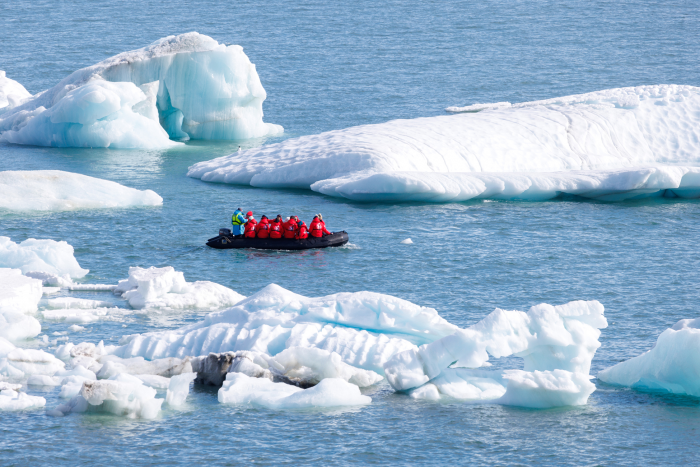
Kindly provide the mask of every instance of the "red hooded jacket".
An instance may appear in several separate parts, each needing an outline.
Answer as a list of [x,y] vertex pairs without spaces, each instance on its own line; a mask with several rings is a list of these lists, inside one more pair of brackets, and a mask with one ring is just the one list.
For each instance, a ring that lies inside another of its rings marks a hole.
[[309,234],[308,228],[307,228],[306,224],[302,221],[301,220],[301,224],[298,228],[296,236],[297,239],[304,239],[308,238]]
[[284,223],[283,226],[284,233],[283,235],[285,239],[293,239],[296,237],[296,233],[298,229],[296,222],[294,219],[290,219],[290,220]]
[[270,231],[269,238],[275,239],[279,239],[282,238],[282,223],[275,220],[270,221]]
[[267,218],[262,218],[260,222],[257,225],[256,230],[256,234],[257,238],[268,238],[270,231],[269,233],[270,226]]
[[246,238],[255,238],[256,234],[256,227],[257,223],[254,219],[250,219],[245,225],[245,229],[244,233]]
[[321,237],[325,234],[331,234],[326,228],[324,222],[318,219],[314,219],[309,227],[310,232],[312,237]]

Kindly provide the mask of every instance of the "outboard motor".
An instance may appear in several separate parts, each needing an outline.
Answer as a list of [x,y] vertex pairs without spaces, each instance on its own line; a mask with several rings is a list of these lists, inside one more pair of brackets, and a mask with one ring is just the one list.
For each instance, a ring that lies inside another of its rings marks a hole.
[[219,233],[220,236],[231,236],[231,230],[226,228],[220,228]]

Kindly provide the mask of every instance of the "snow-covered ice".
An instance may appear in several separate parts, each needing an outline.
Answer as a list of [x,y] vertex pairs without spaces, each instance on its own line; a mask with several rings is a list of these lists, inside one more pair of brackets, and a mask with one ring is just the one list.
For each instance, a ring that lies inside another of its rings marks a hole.
[[399,243],[404,244],[413,244],[413,240],[412,242],[411,238],[407,238],[403,240]]
[[32,171],[0,171],[0,209],[15,211],[61,211],[92,208],[107,208],[141,206],[161,206],[164,200],[152,190],[139,190],[127,187],[115,182],[74,173],[56,170],[36,170]]
[[161,39],[144,48],[119,54],[92,66],[75,71],[52,88],[5,112],[0,115],[0,140],[20,144],[62,147],[165,148],[178,144],[169,139],[247,139],[281,133],[283,127],[263,122],[262,104],[266,96],[255,67],[240,46],[220,44],[208,36],[192,32]]
[[172,267],[152,268],[129,267],[129,278],[119,282],[113,293],[127,300],[134,309],[155,308],[183,309],[187,308],[202,309],[215,309],[233,305],[244,299],[245,297],[226,287],[215,283],[206,281],[186,282],[182,272],[176,271]]
[[296,347],[318,348],[339,354],[344,362],[356,367],[383,373],[383,364],[394,354],[451,334],[458,328],[441,318],[434,309],[419,306],[398,298],[370,292],[342,293],[316,298],[304,297],[272,284],[227,310],[211,313],[201,322],[176,330],[133,335],[123,339],[123,344],[114,354],[124,357],[140,356],[150,359],[169,357],[200,356],[231,351],[250,350],[274,356],[287,348]]
[[19,391],[18,385],[10,385],[7,383],[0,382],[0,411],[14,411],[45,407],[46,401],[43,397],[35,396],[31,396]]
[[650,350],[640,355],[601,371],[597,376],[600,380],[612,384],[631,387],[644,390],[684,394],[700,397],[700,318],[681,320],[671,328],[667,329],[660,334],[654,347]]
[[366,405],[371,403],[371,398],[361,394],[359,388],[355,385],[338,378],[328,378],[323,380],[317,385],[311,388],[305,389],[282,383],[276,383],[264,378],[253,378],[240,373],[229,373],[224,384],[218,393],[219,402],[228,404],[249,405],[274,409],[294,409]]
[[[0,267],[0,313],[7,311],[13,311],[21,313],[32,313],[37,310],[37,306],[43,294],[42,282],[36,279],[24,276],[21,270]],[[2,248],[2,242],[5,237],[0,237],[0,248]]]
[[45,273],[62,277],[67,280],[84,277],[89,271],[80,267],[74,256],[74,248],[65,241],[57,242],[53,240],[39,240],[31,238],[24,241],[19,244],[12,242],[10,238],[0,236],[0,268],[14,268],[19,269],[25,274],[36,272]]
[[274,188],[306,188],[331,196],[361,201],[409,200],[439,202],[463,201],[475,198],[543,200],[566,194],[611,201],[650,196],[700,197],[700,147],[695,130],[700,124],[700,87],[674,85],[656,85],[614,89],[467,113],[365,125],[297,138],[198,163],[190,167],[188,175],[206,181]]
[[19,83],[7,77],[5,71],[0,70],[0,115],[5,112],[19,105],[33,96]]
[[451,106],[444,109],[448,112],[454,113],[477,112],[484,110],[491,109],[495,109],[508,108],[513,106],[510,102],[498,102],[496,103],[478,103],[460,107],[458,106]]

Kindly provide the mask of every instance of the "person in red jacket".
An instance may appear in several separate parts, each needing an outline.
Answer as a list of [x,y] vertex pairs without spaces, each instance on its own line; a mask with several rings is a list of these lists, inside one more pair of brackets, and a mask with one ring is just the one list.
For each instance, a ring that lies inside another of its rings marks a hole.
[[312,222],[309,227],[310,232],[311,236],[318,238],[322,237],[331,233],[326,229],[325,224],[318,215],[313,218]]
[[269,238],[274,239],[278,239],[282,238],[282,219],[280,214],[270,223],[270,231]]
[[297,225],[297,229],[296,238],[299,239],[307,239],[309,235],[309,231],[306,225],[303,221],[299,220]]
[[284,223],[284,235],[283,235],[285,239],[295,239],[298,228],[296,218],[296,216],[292,216],[288,221]]
[[255,220],[251,211],[247,212],[248,220],[245,225],[245,229],[244,232],[245,238],[255,238],[256,234],[256,226],[257,222]]
[[269,229],[270,227],[268,219],[265,215],[263,215],[260,222],[257,224],[256,231],[256,237],[261,239],[269,237]]

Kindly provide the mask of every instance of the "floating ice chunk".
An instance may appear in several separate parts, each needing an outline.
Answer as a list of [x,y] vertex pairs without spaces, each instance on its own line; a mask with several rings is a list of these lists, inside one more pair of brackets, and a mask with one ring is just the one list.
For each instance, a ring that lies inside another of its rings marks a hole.
[[316,348],[293,347],[284,350],[269,360],[269,364],[271,369],[295,382],[300,382],[306,385],[315,385],[328,378],[338,378],[360,387],[370,386],[384,380],[382,376],[372,371],[356,368],[343,362],[339,354]]
[[371,398],[361,394],[357,386],[337,378],[326,378],[313,388],[303,389],[283,383],[275,383],[267,379],[250,377],[240,373],[229,373],[223,386],[218,393],[219,402],[229,404],[249,405],[274,409],[294,409],[322,407],[357,406],[371,404]]
[[[41,281],[23,276],[19,269],[11,269],[2,267],[0,270],[0,314],[4,311],[13,311],[21,313],[34,313],[37,309],[37,305],[43,293]],[[3,240],[8,237],[0,237],[0,263],[3,263]],[[12,261],[9,258],[5,258],[8,263]],[[4,252],[9,256],[13,253]]]
[[82,278],[90,271],[81,268],[74,256],[74,248],[64,241],[28,239],[18,244],[13,242],[7,237],[0,237],[0,267],[21,269],[22,273],[43,272],[60,276],[67,275],[73,278]]
[[33,96],[18,82],[6,77],[6,72],[0,69],[0,114],[9,110],[17,106],[31,98]]
[[413,244],[413,240],[412,242],[411,238],[407,238],[407,239],[401,241],[400,243],[403,244]]
[[[139,190],[111,181],[74,173],[56,170],[37,170],[33,171],[0,171],[0,208],[12,211],[64,211],[68,210],[141,206],[162,206],[162,198],[151,190]],[[42,278],[46,285],[54,285],[64,287],[72,285],[71,279],[64,276],[57,278],[35,276],[31,277]]]
[[157,389],[168,389],[169,387],[171,378],[169,378],[157,375],[140,374],[138,375],[132,375],[134,376],[143,382],[146,386]]
[[67,309],[71,308],[84,309],[89,309],[109,307],[113,304],[112,303],[104,301],[77,298],[73,297],[62,297],[54,299],[50,299],[46,301],[46,307],[53,309]]
[[42,293],[44,296],[49,295],[51,295],[60,292],[61,288],[62,287],[42,287]]
[[184,404],[189,393],[190,383],[195,380],[197,375],[193,372],[185,373],[177,375],[171,377],[167,392],[165,401],[170,406],[180,406]]
[[331,196],[361,201],[416,201],[447,202],[464,201],[475,198],[545,200],[564,194],[611,201],[640,197],[668,195],[689,198],[700,198],[700,145],[693,129],[700,125],[700,88],[689,86],[660,85],[615,89],[515,105],[511,107],[472,113],[394,121],[373,125],[365,125],[294,139],[195,164],[189,168],[188,175],[205,181],[273,188],[305,188]]
[[542,371],[559,369],[588,375],[592,358],[599,345],[600,329],[607,327],[603,306],[597,301],[575,301],[558,307],[545,304],[534,306],[527,313],[497,309],[477,324],[429,344],[402,352],[392,357],[384,366],[386,376],[390,384],[397,390],[408,390],[419,386],[438,376],[451,365],[472,368],[478,368],[486,363],[490,355],[498,358],[513,355],[524,358],[526,371]]
[[37,319],[19,312],[11,311],[4,311],[0,310],[0,337],[12,341],[19,341],[31,338],[37,336],[41,331],[41,325]]
[[478,103],[462,107],[454,106],[447,107],[445,111],[452,113],[479,112],[483,110],[494,109],[500,109],[512,107],[512,104],[508,102],[499,102],[495,103]]
[[544,408],[585,405],[589,397],[595,390],[595,385],[590,381],[590,377],[586,374],[561,370],[528,372],[519,370],[510,370],[504,372],[503,378],[507,380],[507,391],[497,402],[501,404],[535,408]]
[[129,418],[135,418],[152,419],[158,417],[164,399],[155,399],[156,390],[144,385],[136,377],[127,381],[104,380],[100,381],[85,381],[78,395],[72,398],[69,402],[54,409],[49,415],[60,416],[72,412],[105,412],[120,416],[125,416]]
[[492,401],[501,397],[506,391],[506,385],[501,372],[474,370],[463,368],[447,368],[438,377],[423,385],[410,391],[409,395],[413,398],[417,399],[438,400],[445,397],[454,399],[470,401]]
[[109,308],[69,308],[47,309],[42,310],[41,314],[45,321],[62,321],[68,323],[78,323],[85,324],[95,322],[101,320],[120,320],[126,315],[132,314],[132,310],[114,307]]
[[[12,389],[2,389],[0,386],[0,411],[14,411],[44,407],[47,401],[43,397],[35,396],[30,396],[24,393],[16,391]],[[5,383],[0,383],[1,385]]]
[[44,289],[50,288],[52,289],[57,288],[59,291],[61,287],[66,287],[72,284],[72,280],[69,274],[58,275],[46,272],[34,271],[24,272],[25,276],[41,280],[43,285],[45,286]]
[[200,356],[231,351],[250,350],[274,356],[286,348],[297,347],[317,348],[339,354],[344,362],[355,367],[383,373],[383,364],[394,354],[451,334],[458,328],[441,318],[434,309],[420,306],[391,296],[368,292],[344,293],[315,298],[304,297],[272,284],[227,310],[211,313],[202,321],[178,330],[135,335],[125,338],[115,354],[121,357],[142,356],[148,359],[168,357]]
[[68,327],[68,330],[72,332],[80,332],[85,330],[86,328],[82,326],[76,325],[72,325]]
[[75,283],[69,286],[68,285],[68,290],[73,291],[114,291],[117,287],[116,285],[96,284],[77,284]]
[[700,319],[682,319],[671,328],[664,331],[660,334],[654,347],[650,350],[640,355],[615,365],[600,372],[597,377],[602,381],[612,384],[631,387],[643,390],[685,394],[700,397]]
[[23,144],[51,146],[138,148],[167,147],[177,144],[167,139],[241,139],[261,137],[282,132],[282,126],[263,123],[262,104],[266,96],[255,68],[239,45],[225,46],[206,36],[193,32],[176,36],[169,36],[141,49],[122,53],[89,67],[76,71],[55,86],[0,116],[0,140]]
[[159,307],[163,308],[182,309],[186,308],[205,309],[213,309],[233,305],[241,301],[245,297],[230,289],[215,283],[206,281],[199,281],[192,283],[186,282],[183,273],[175,270],[171,267],[157,268],[153,267],[146,269],[138,267],[130,267],[128,279],[120,281],[114,292],[127,300],[132,307],[138,309]]
[[51,354],[40,350],[15,348],[8,353],[5,358],[0,359],[0,376],[5,376],[14,379],[19,379],[35,375],[40,375],[51,376],[64,369],[65,364]]

